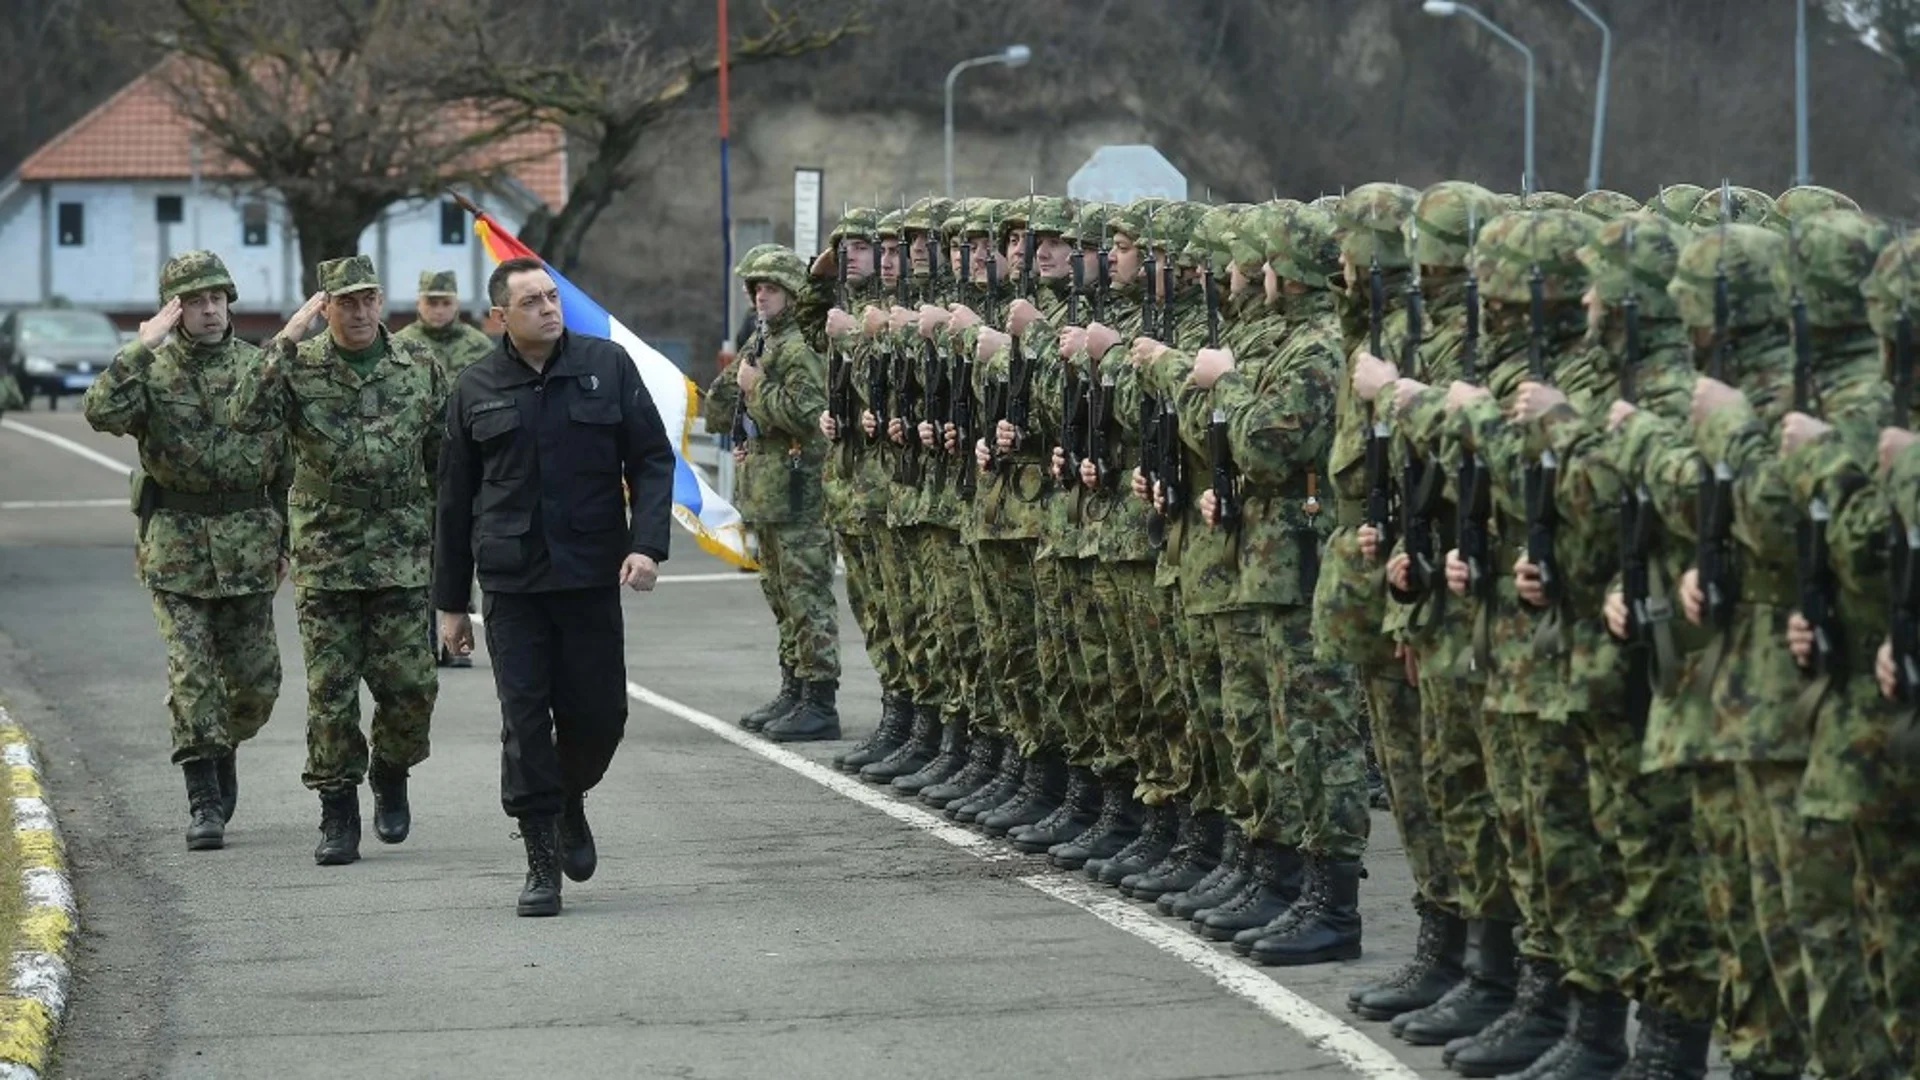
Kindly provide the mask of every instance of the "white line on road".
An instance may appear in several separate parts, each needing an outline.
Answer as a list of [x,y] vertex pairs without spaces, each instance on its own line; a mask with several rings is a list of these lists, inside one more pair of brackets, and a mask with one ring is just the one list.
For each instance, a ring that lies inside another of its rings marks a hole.
[[30,500],[0,501],[0,511],[39,510],[128,507],[127,498],[108,498],[103,499],[47,500]]
[[62,449],[93,462],[122,476],[131,475],[134,467],[65,437],[12,420],[0,420],[0,428],[14,431]]
[[[1420,1080],[1419,1074],[1355,1028],[1239,960],[1086,883],[1083,879],[1049,871],[1019,878],[1022,883],[1044,894],[1072,905],[1190,965],[1229,992],[1291,1028],[1313,1046],[1367,1080]],[[870,786],[684,704],[629,681],[627,688],[632,699],[674,716],[759,757],[797,773],[841,795],[989,861],[1004,862],[1021,857],[1005,845],[948,822],[941,817],[887,795]]]
[[732,572],[695,574],[660,574],[657,583],[697,584],[739,582],[757,582],[759,575],[753,572],[733,571]]

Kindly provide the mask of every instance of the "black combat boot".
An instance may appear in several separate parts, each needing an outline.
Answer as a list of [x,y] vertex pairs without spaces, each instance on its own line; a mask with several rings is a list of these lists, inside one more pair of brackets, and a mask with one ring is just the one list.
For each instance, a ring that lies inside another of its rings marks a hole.
[[1466,1077],[1502,1077],[1526,1069],[1568,1036],[1571,1029],[1567,990],[1560,984],[1563,974],[1558,965],[1542,960],[1527,959],[1522,962],[1517,994],[1508,1010],[1478,1034],[1449,1042],[1443,1057],[1444,1063]]
[[315,864],[325,866],[347,865],[360,859],[361,822],[357,786],[341,789],[320,792],[322,812],[320,825],[321,839],[314,852]]
[[410,832],[411,821],[406,769],[386,764],[376,759],[373,763],[368,777],[374,804],[374,829],[376,836],[382,843],[397,844],[406,840]]
[[1415,954],[1408,963],[1379,983],[1360,987],[1349,995],[1348,1005],[1356,1014],[1367,1020],[1386,1021],[1432,1004],[1465,977],[1466,921],[1417,895],[1413,904],[1421,916]]
[[1267,925],[1288,910],[1302,893],[1305,862],[1298,849],[1267,841],[1256,841],[1253,845],[1248,882],[1238,895],[1221,906],[1196,915],[1193,925],[1195,931],[1210,940],[1228,942],[1242,931]]
[[597,869],[597,850],[591,830],[584,811],[584,792],[568,795],[558,825],[558,836],[560,847],[561,867],[566,877],[577,882],[589,880]]
[[1177,840],[1181,817],[1179,805],[1171,800],[1149,809],[1146,823],[1138,838],[1111,857],[1090,859],[1083,869],[1090,879],[1104,885],[1117,887],[1127,878],[1149,871],[1167,857]]
[[1431,1005],[1397,1017],[1391,1023],[1392,1034],[1415,1046],[1444,1046],[1451,1040],[1480,1033],[1506,1012],[1515,1000],[1517,972],[1513,924],[1488,920],[1469,920],[1465,964],[1468,976]]
[[182,768],[189,802],[190,822],[186,832],[186,842],[189,851],[223,849],[225,818],[222,812],[222,801],[216,762],[210,758],[184,762]]
[[1056,867],[1065,870],[1082,870],[1091,859],[1111,857],[1134,841],[1139,835],[1145,808],[1132,797],[1135,783],[1131,774],[1120,774],[1108,778],[1103,782],[1100,814],[1089,828],[1070,841],[1056,845],[1048,850],[1049,861]]
[[929,764],[937,754],[943,727],[938,706],[915,704],[908,738],[886,757],[863,766],[858,774],[861,779],[874,784],[890,785],[893,780],[915,773]]
[[1184,891],[1164,894],[1155,903],[1161,914],[1184,920],[1191,919],[1197,911],[1216,906],[1237,894],[1243,886],[1248,869],[1246,861],[1250,850],[1244,831],[1236,824],[1227,822],[1218,861],[1214,869],[1198,882]]
[[1181,817],[1175,841],[1167,856],[1155,868],[1121,881],[1120,888],[1123,894],[1144,902],[1156,902],[1162,896],[1183,891],[1198,884],[1214,871],[1219,863],[1226,824],[1224,816],[1217,812],[1193,813],[1189,803],[1179,803]]
[[1302,966],[1357,959],[1362,953],[1362,923],[1358,905],[1358,888],[1365,871],[1359,859],[1326,859],[1317,857],[1319,886],[1313,903],[1309,905],[1297,924],[1288,932],[1263,937],[1254,943],[1249,956],[1263,966]]
[[1068,777],[1068,767],[1065,755],[1054,749],[1041,749],[1028,763],[1024,771],[1021,788],[1015,798],[981,817],[975,822],[990,836],[1006,836],[1013,828],[1030,826],[1059,810],[1064,795]]
[[785,715],[769,721],[761,731],[771,741],[778,743],[838,740],[841,736],[840,720],[835,704],[837,685],[835,679],[803,682],[801,703]]
[[1250,956],[1257,942],[1269,937],[1282,937],[1292,934],[1316,909],[1321,902],[1324,885],[1321,861],[1308,858],[1299,895],[1287,909],[1270,922],[1262,926],[1241,931],[1233,937],[1230,947],[1233,952],[1242,956]]
[[865,765],[885,758],[895,751],[907,738],[912,719],[913,707],[902,694],[883,694],[881,719],[870,737],[832,759],[833,766],[843,772],[856,773]]
[[517,902],[517,915],[524,917],[546,917],[560,915],[562,908],[562,883],[559,862],[557,821],[553,815],[528,815],[518,819],[520,833],[524,842],[528,867],[525,883]]
[[996,777],[1004,745],[1004,737],[990,734],[975,734],[970,745],[967,764],[952,778],[924,789],[920,793],[920,801],[937,809],[943,809],[956,802],[969,800],[974,794]]
[[968,762],[971,739],[970,726],[963,720],[957,719],[944,724],[940,734],[938,752],[929,762],[916,771],[896,778],[891,782],[890,788],[904,795],[913,796],[958,774]]
[[214,759],[218,778],[224,822],[229,824],[233,821],[239,795],[236,753],[235,749],[229,749]]
[[742,729],[752,732],[762,731],[770,722],[789,713],[801,703],[802,685],[791,665],[782,663],[780,688],[774,699],[740,717],[739,725]]
[[993,779],[977,791],[966,801],[948,806],[944,812],[947,817],[963,824],[971,824],[1007,801],[1017,794],[1024,776],[1027,761],[1013,738],[1009,737],[1005,742],[999,766]]
[[1639,1032],[1631,1063],[1621,1075],[1622,1080],[1705,1080],[1713,1026],[1711,1021],[1689,1021],[1669,1011],[1649,1007],[1643,1003],[1639,1008]]
[[1086,831],[1099,817],[1101,790],[1099,780],[1091,770],[1080,766],[1069,766],[1065,791],[1056,810],[1035,823],[1010,829],[1007,835],[1015,848],[1023,853],[1042,854],[1054,846],[1073,840]]
[[1573,1002],[1571,1027],[1567,1039],[1520,1075],[1531,1073],[1539,1080],[1611,1080],[1628,1064],[1629,1052],[1625,1037],[1629,1005],[1628,999],[1618,992],[1600,992],[1574,987],[1571,992]]

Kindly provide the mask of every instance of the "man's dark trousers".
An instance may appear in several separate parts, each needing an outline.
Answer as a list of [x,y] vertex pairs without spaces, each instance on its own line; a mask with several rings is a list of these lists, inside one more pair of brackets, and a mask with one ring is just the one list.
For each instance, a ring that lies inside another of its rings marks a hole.
[[561,814],[567,795],[589,791],[601,780],[623,735],[627,717],[622,610],[618,585],[582,589],[523,593],[485,592],[483,599],[484,629],[503,717],[502,802],[508,816]]

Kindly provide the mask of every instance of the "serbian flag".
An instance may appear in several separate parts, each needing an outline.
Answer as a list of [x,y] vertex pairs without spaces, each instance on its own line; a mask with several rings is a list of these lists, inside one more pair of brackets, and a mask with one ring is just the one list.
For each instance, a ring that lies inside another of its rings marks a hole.
[[[568,331],[608,339],[623,348],[631,357],[649,392],[675,453],[673,508],[675,520],[694,537],[703,550],[736,566],[751,569],[758,568],[747,553],[744,527],[737,509],[712,489],[688,460],[688,442],[699,399],[699,389],[670,360],[657,352],[548,264],[547,269],[560,291],[564,325]],[[476,233],[496,263],[517,257],[540,258],[487,213],[474,208]]]

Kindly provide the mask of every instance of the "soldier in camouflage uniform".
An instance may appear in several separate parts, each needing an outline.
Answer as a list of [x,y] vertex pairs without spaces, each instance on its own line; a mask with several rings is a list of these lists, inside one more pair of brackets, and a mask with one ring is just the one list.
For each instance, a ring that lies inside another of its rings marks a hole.
[[825,363],[803,334],[798,300],[808,294],[806,264],[792,250],[771,244],[755,247],[741,259],[735,271],[749,293],[759,323],[753,340],[716,379],[706,398],[705,418],[710,429],[735,431],[736,503],[759,544],[762,590],[779,628],[778,656],[801,686],[800,703],[757,729],[775,742],[831,740],[841,737],[836,698],[839,675],[837,604],[832,593],[833,541],[824,520],[821,477],[829,446],[817,423],[827,403]]
[[245,433],[230,425],[226,399],[242,373],[259,366],[260,350],[234,336],[227,309],[238,293],[224,263],[210,251],[192,251],[170,258],[159,276],[161,309],[118,354],[83,397],[84,416],[95,430],[136,438],[141,466],[134,473],[134,507],[139,519],[135,572],[150,592],[167,655],[173,760],[184,772],[191,816],[186,838],[189,850],[220,849],[238,797],[235,748],[265,726],[278,695],[282,673],[272,615],[272,598],[287,569],[286,492],[293,479],[293,459],[282,429]]
[[[418,637],[419,613],[428,608],[432,481],[438,462],[447,389],[435,357],[421,345],[395,340],[382,323],[383,293],[370,258],[355,256],[321,263],[317,274],[321,288],[270,343],[264,363],[243,371],[230,401],[234,426],[249,433],[287,432],[296,463],[290,498],[293,580],[308,681],[308,756],[302,783],[319,793],[323,809],[316,863],[337,866],[359,859],[359,783],[367,777],[374,793],[376,834],[384,843],[401,843],[410,830],[406,775],[429,754],[429,728],[438,688],[432,647]],[[359,687],[364,680],[375,698],[371,752],[359,725]],[[300,344],[300,337],[324,309],[330,332]]]

